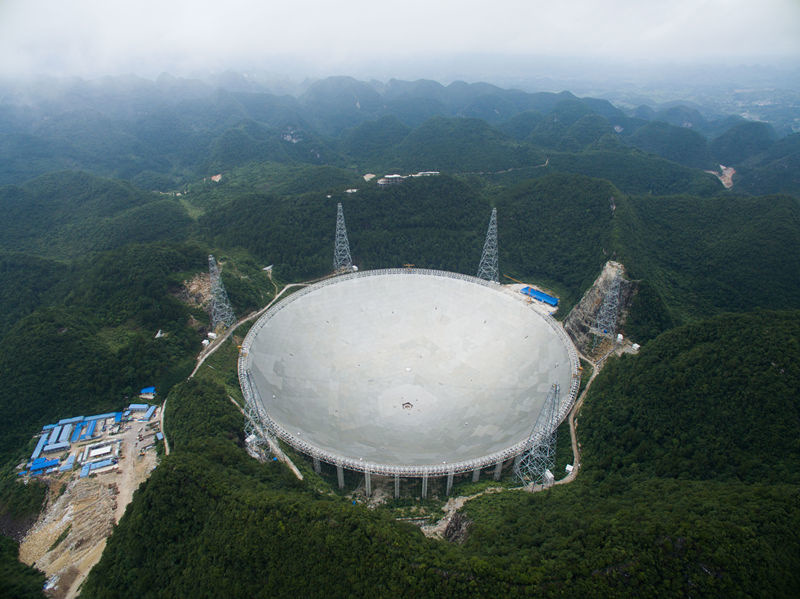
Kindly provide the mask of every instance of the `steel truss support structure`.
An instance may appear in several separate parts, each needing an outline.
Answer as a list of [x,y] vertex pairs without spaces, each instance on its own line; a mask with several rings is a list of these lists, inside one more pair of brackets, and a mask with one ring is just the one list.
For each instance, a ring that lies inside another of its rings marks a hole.
[[529,485],[548,484],[552,482],[552,469],[554,465],[560,389],[558,384],[553,384],[542,409],[533,428],[530,438],[532,442],[530,449],[518,456],[514,463],[514,475],[522,484]]
[[246,401],[245,406],[245,442],[255,456],[264,461],[267,461],[271,453],[271,449],[269,441],[271,438],[261,425],[261,419],[257,408],[251,403]]
[[476,276],[478,278],[499,283],[498,249],[496,208],[493,207],[490,219],[489,225],[481,259]]
[[593,343],[593,350],[605,336],[611,338],[613,343],[615,338],[616,328],[618,318],[621,278],[619,274],[615,273],[611,282],[603,298],[602,303],[598,311],[594,326],[591,330],[594,336]]
[[222,282],[219,268],[215,260],[213,255],[208,255],[211,290],[211,326],[215,331],[218,327],[227,328],[233,325],[236,321],[234,313],[229,301],[227,293]]
[[342,206],[339,202],[337,205],[337,217],[333,267],[335,272],[348,272],[353,270],[353,266],[345,224]]

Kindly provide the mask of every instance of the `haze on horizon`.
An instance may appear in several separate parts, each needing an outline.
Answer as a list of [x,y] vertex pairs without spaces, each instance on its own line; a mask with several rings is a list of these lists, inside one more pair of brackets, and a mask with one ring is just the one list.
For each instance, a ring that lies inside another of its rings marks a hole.
[[473,63],[488,72],[506,56],[506,70],[525,69],[525,56],[541,64],[566,60],[566,64],[624,64],[779,63],[795,68],[800,64],[800,2],[793,0],[676,0],[667,4],[634,0],[574,0],[556,5],[538,0],[500,0],[490,3],[471,0],[432,2],[409,0],[401,8],[360,0],[331,3],[320,0],[301,0],[279,5],[240,0],[217,3],[206,0],[144,1],[130,3],[84,0],[65,2],[0,0],[0,77],[14,78],[41,75],[77,75],[85,78],[130,73],[151,78],[165,71],[176,75],[227,70],[257,70],[297,78],[342,74],[368,76],[382,79],[430,77],[453,80]]

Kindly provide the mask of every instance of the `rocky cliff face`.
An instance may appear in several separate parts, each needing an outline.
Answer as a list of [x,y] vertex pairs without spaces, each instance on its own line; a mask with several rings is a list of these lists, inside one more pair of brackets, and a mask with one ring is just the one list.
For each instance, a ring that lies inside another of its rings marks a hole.
[[601,273],[590,288],[585,293],[579,303],[574,306],[565,320],[564,326],[577,347],[583,354],[591,357],[594,343],[594,336],[592,332],[604,300],[614,284],[615,279],[619,279],[619,293],[617,317],[615,325],[616,333],[621,330],[628,312],[632,298],[636,291],[636,282],[626,279],[624,266],[617,262],[609,261],[605,265]]

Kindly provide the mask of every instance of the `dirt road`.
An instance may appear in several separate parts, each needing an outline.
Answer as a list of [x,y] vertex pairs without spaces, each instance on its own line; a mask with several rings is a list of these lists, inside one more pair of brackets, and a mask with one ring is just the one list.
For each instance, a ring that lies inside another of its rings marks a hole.
[[[450,498],[442,509],[446,514],[434,524],[422,526],[421,530],[426,536],[434,538],[443,538],[444,533],[453,517],[464,505],[468,501],[472,500],[485,494],[497,493],[509,490],[519,490],[526,489],[530,492],[538,492],[544,490],[543,485],[532,487],[515,487],[511,488],[491,487],[473,495]],[[583,391],[573,406],[568,417],[573,455],[573,470],[565,477],[554,482],[554,485],[568,484],[576,480],[580,467],[580,448],[577,435],[577,415],[594,380],[611,352],[593,364],[593,371]],[[583,359],[591,363],[589,359],[582,355]]]
[[135,491],[156,465],[156,456],[154,448],[139,456],[138,434],[143,431],[147,423],[131,422],[129,430],[108,439],[121,442],[119,460],[115,469],[85,478],[77,478],[75,471],[64,475],[66,488],[41,515],[39,519],[20,544],[20,560],[41,570],[55,586],[49,593],[54,597],[76,598],[80,586],[90,570],[99,560],[114,525],[119,522]]

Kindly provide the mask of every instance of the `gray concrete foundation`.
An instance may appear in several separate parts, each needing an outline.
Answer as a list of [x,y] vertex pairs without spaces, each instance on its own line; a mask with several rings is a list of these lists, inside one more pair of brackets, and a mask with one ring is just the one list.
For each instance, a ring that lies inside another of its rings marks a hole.
[[423,475],[422,478],[422,491],[421,495],[423,499],[427,497],[428,481],[428,479],[427,475]]
[[476,468],[473,470],[472,477],[472,482],[478,482],[480,477],[481,469],[482,468]]
[[339,489],[343,489],[344,487],[344,475],[343,468],[341,465],[337,465],[337,473],[338,485]]
[[495,481],[499,481],[501,477],[502,473],[503,465],[504,464],[503,460],[501,460],[496,463],[494,473],[494,479]]

